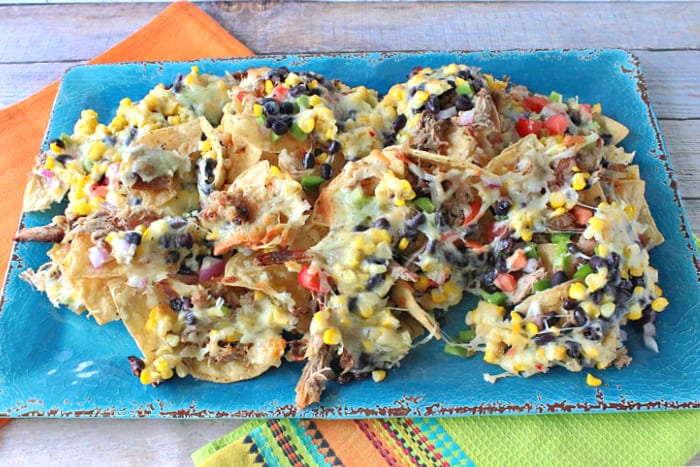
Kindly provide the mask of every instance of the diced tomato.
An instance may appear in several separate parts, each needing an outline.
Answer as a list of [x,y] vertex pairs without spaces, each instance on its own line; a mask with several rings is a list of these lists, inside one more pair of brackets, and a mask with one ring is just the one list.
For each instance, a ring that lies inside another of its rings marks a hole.
[[581,225],[586,225],[587,221],[593,216],[593,211],[589,209],[579,205],[575,205],[570,211],[574,218],[576,224]]
[[514,271],[520,270],[526,267],[527,261],[527,257],[523,249],[517,248],[506,260],[506,264],[509,270]]
[[528,96],[524,98],[523,103],[524,107],[529,111],[538,113],[542,111],[543,107],[549,103],[549,100],[543,96],[539,96]]
[[590,121],[592,118],[592,109],[590,104],[579,104],[579,112],[583,121]]
[[236,98],[240,103],[248,93],[247,91],[239,90],[236,94]]
[[566,116],[559,114],[555,115],[552,115],[546,118],[544,122],[544,127],[548,130],[551,135],[563,135],[568,128],[568,120]]
[[477,241],[469,240],[464,240],[463,242],[465,246],[473,250],[480,250],[484,248],[483,244]]
[[513,275],[508,273],[499,273],[494,280],[494,285],[504,292],[512,292],[516,290],[517,285],[517,281]]
[[530,134],[540,135],[539,134],[542,128],[542,122],[523,118],[520,118],[517,122],[516,129],[520,137],[524,137]]
[[271,96],[272,97],[279,103],[283,102],[286,98],[288,94],[289,90],[286,86],[281,85],[277,85],[272,91]]
[[466,215],[462,225],[464,227],[468,226],[476,217],[479,213],[482,206],[482,201],[479,199],[470,202],[469,208],[470,206],[470,212]]
[[90,192],[93,196],[98,197],[104,198],[107,196],[108,192],[108,187],[104,185],[95,184],[90,187]]
[[321,278],[319,272],[315,270],[311,270],[310,266],[304,266],[300,271],[298,275],[298,282],[302,287],[306,288],[315,292],[322,292]]

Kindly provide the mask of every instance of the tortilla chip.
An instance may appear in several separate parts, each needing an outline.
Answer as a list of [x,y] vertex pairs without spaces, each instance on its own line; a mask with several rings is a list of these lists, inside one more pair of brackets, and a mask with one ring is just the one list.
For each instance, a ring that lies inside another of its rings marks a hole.
[[[102,325],[106,323],[120,319],[119,312],[111,294],[111,288],[123,282],[122,278],[113,279],[108,281],[89,278],[90,279],[70,279],[71,285],[76,291],[78,298],[85,306],[89,315],[93,317],[98,324]],[[64,280],[69,280],[65,277]]]
[[158,129],[145,134],[138,139],[136,143],[154,147],[159,147],[166,150],[175,151],[184,156],[188,156],[191,154],[199,151],[199,143],[202,130],[201,129],[200,121],[195,119],[181,124]]
[[512,309],[524,316],[525,316],[532,302],[537,301],[539,305],[540,309],[543,314],[554,312],[560,312],[563,300],[568,296],[568,291],[571,284],[578,281],[572,280],[557,285],[541,292],[538,292],[529,296]]
[[629,129],[624,125],[611,118],[601,114],[594,114],[593,119],[601,126],[601,133],[606,134],[612,135],[611,144],[616,145],[624,139],[629,133]]
[[497,175],[503,175],[510,172],[525,174],[529,173],[535,167],[529,166],[520,167],[520,163],[523,159],[523,155],[530,153],[534,151],[538,153],[544,152],[545,148],[534,134],[529,134],[506,148],[498,155],[492,159],[486,166],[487,170]]

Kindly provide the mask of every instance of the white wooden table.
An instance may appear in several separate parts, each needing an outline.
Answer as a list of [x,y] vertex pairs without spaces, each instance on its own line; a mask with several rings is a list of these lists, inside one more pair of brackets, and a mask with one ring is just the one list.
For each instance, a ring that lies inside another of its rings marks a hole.
[[[227,4],[217,2],[197,4],[256,53],[274,53],[388,50],[477,50],[484,49],[613,47],[630,49],[640,60],[652,104],[656,110],[693,231],[700,231],[700,2],[517,2],[358,3],[235,2]],[[23,4],[0,0],[0,108],[13,103],[60,77],[65,68],[87,61],[137,30],[166,7],[166,3],[55,3]],[[204,444],[227,433],[242,423],[234,420],[206,421],[157,420],[23,420],[15,420],[0,429],[0,456],[4,465],[190,465],[189,453]]]

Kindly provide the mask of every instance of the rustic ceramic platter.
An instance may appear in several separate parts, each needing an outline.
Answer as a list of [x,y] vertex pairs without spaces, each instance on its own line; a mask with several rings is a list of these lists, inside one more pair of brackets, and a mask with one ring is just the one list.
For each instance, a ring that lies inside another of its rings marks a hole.
[[[384,94],[391,84],[404,81],[414,66],[438,66],[454,62],[477,66],[498,77],[505,75],[543,95],[555,89],[566,97],[579,96],[581,102],[602,103],[603,112],[630,127],[630,134],[622,146],[636,153],[651,210],[667,242],[651,252],[652,262],[660,271],[660,285],[671,303],[657,321],[658,355],[643,347],[640,333],[630,332],[628,344],[634,362],[623,370],[594,371],[604,382],[598,389],[586,385],[585,374],[555,370],[529,379],[507,378],[490,385],[481,375],[500,370],[477,357],[465,360],[445,354],[439,341],[417,347],[381,384],[367,380],[343,386],[330,384],[321,403],[299,412],[294,407],[294,388],[301,366],[289,363],[256,379],[235,384],[220,385],[187,379],[170,381],[156,388],[141,385],[131,374],[126,357],[139,351],[119,321],[100,327],[94,321],[51,306],[48,300],[19,278],[21,271],[45,263],[46,245],[16,243],[3,291],[0,313],[0,416],[79,417],[181,417],[204,418],[237,417],[305,417],[340,418],[394,416],[445,416],[534,413],[669,410],[700,407],[700,266],[657,120],[649,104],[637,59],[623,50],[466,52],[460,53],[380,53],[269,57],[235,60],[78,66],[65,73],[44,142],[70,132],[82,109],[94,108],[104,121],[112,118],[121,97],[137,100],[159,82],[168,84],[196,63],[203,72],[218,74],[252,67],[285,65],[295,70],[311,70],[353,85],[364,84]],[[447,328],[461,329],[469,299],[449,312]],[[24,226],[45,225],[56,212],[23,215]]]

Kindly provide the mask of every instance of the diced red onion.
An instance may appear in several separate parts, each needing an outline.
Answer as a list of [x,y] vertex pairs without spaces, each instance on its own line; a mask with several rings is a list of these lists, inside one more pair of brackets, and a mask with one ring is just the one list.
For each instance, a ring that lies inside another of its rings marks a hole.
[[468,125],[472,123],[474,118],[474,111],[473,109],[471,110],[465,111],[461,113],[458,119],[458,124],[462,126],[464,126]]
[[88,256],[91,263],[93,267],[97,269],[101,267],[101,266],[109,260],[110,254],[105,248],[98,246],[94,246],[88,249]]
[[206,281],[214,277],[220,276],[224,273],[226,261],[222,259],[214,257],[208,256],[203,259],[201,267],[199,273],[199,281]]
[[53,178],[54,174],[51,170],[43,168],[40,172],[42,176],[48,179],[49,179]]
[[523,269],[524,272],[528,273],[532,273],[536,271],[538,266],[538,262],[537,259],[533,258],[529,258],[526,263],[525,267]]

